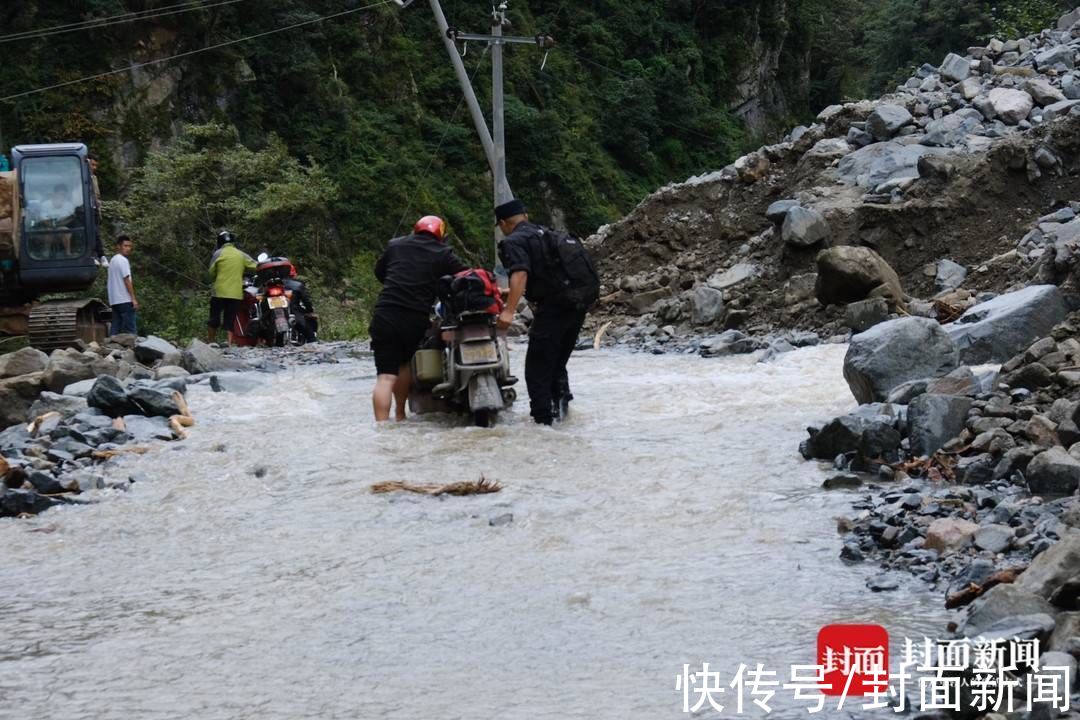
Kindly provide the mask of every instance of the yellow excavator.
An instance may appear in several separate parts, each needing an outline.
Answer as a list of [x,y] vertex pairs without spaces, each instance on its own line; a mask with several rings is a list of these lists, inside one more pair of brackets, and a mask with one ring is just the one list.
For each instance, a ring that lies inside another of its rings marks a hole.
[[85,293],[97,279],[98,222],[99,210],[84,144],[17,145],[11,152],[12,171],[0,172],[0,335],[26,335],[31,345],[45,351],[76,345],[78,341],[104,341],[111,312],[109,307],[97,299],[72,299],[69,295]]

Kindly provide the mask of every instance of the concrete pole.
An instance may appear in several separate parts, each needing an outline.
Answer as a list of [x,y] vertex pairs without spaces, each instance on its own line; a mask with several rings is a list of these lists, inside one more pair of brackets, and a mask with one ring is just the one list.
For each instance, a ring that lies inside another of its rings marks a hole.
[[496,206],[514,199],[507,180],[506,169],[505,128],[504,116],[503,31],[505,20],[506,3],[502,2],[494,11],[492,34],[493,109],[493,135],[495,162],[494,176],[494,193]]
[[453,41],[448,34],[449,26],[440,4],[439,0],[429,0],[434,15],[445,47],[453,65],[476,129],[493,175],[497,173],[496,167],[497,163],[493,140],[463,62]]

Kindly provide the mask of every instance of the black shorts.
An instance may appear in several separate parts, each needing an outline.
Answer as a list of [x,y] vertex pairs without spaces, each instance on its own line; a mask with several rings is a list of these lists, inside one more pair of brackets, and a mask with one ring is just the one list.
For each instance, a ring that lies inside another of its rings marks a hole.
[[207,325],[211,328],[217,328],[224,327],[228,332],[233,330],[236,313],[241,303],[241,299],[235,299],[216,297],[211,297],[210,306],[210,314]]
[[398,375],[401,367],[410,363],[413,355],[419,347],[431,323],[428,314],[402,309],[376,308],[369,329],[371,345],[375,358],[376,369],[378,374]]

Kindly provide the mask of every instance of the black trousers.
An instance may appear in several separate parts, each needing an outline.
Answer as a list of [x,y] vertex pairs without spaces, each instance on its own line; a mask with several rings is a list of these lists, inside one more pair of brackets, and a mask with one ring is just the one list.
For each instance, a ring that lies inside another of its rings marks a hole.
[[536,306],[529,335],[530,339],[525,361],[525,379],[530,401],[530,414],[537,423],[551,424],[553,420],[553,400],[563,392],[569,392],[566,366],[575,346],[587,311],[541,303]]

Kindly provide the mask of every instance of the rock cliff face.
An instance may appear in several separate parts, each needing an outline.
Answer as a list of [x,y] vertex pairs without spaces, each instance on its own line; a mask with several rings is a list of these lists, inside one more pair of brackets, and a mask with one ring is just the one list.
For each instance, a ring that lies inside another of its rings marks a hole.
[[[828,298],[856,299],[818,282],[816,259],[823,248],[849,245],[870,248],[897,270],[905,297],[889,299],[890,310],[946,320],[992,294],[1036,282],[1063,284],[1069,302],[1080,224],[1077,220],[1080,161],[1080,25],[1066,17],[1061,28],[1018,40],[998,41],[946,57],[938,66],[925,65],[895,92],[880,99],[825,108],[811,127],[797,127],[780,143],[759,149],[721,170],[658,190],[620,222],[604,227],[588,241],[600,264],[605,286],[598,319],[613,320],[611,339],[640,345],[739,327],[757,334],[795,328],[838,333],[852,326],[842,304]],[[724,311],[704,322],[692,312],[695,291],[702,286],[721,291]]]

